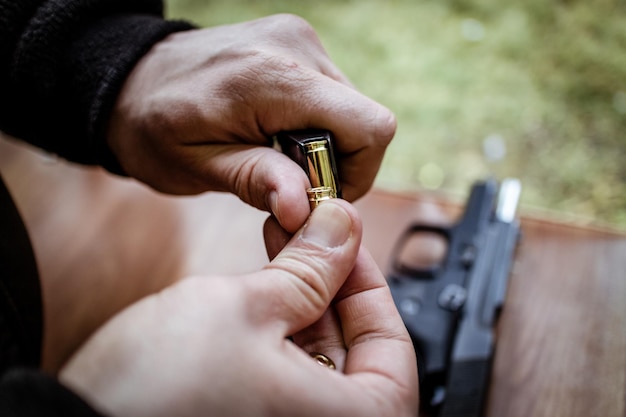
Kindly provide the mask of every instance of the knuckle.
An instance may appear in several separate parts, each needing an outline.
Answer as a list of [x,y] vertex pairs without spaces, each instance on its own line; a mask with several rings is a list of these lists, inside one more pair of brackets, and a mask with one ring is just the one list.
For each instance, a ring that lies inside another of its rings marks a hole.
[[389,110],[383,107],[381,107],[378,112],[375,120],[376,126],[376,135],[380,142],[380,145],[386,147],[390,143],[394,136],[397,128],[397,121],[395,115]]
[[264,194],[263,189],[263,182],[257,180],[263,177],[263,159],[259,153],[253,153],[247,157],[242,165],[237,169],[233,173],[232,187],[234,192],[244,201],[258,208],[264,200],[261,196]]
[[332,297],[333,293],[329,282],[323,278],[329,275],[326,270],[326,264],[321,258],[309,256],[302,259],[291,256],[280,260],[273,265],[286,272],[289,280],[296,286],[298,291],[302,296],[303,307],[315,312],[321,312],[325,310]]
[[305,38],[313,38],[317,39],[317,35],[311,24],[303,18],[294,14],[286,13],[274,15],[276,27],[281,32],[288,31]]

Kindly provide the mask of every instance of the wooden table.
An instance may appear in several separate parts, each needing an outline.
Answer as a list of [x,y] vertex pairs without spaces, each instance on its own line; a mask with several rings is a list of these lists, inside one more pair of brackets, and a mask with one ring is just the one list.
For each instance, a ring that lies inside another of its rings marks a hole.
[[[97,169],[86,169],[58,161],[4,138],[0,142],[0,169],[20,208],[31,233],[42,277],[46,317],[44,367],[54,372],[89,334],[112,314],[142,296],[190,274],[230,274],[253,271],[267,262],[260,228],[267,215],[244,204],[231,195],[213,193],[186,198],[161,196],[132,181],[113,177]],[[626,416],[626,235],[608,231],[526,216],[522,220],[523,238],[514,267],[505,308],[498,327],[498,343],[488,404],[488,416],[605,417]],[[356,204],[364,220],[365,244],[385,271],[392,247],[402,230],[412,221],[451,222],[461,207],[430,194],[410,195],[374,190]]]
[[[487,416],[554,417],[626,416],[626,236],[611,231],[527,217],[522,217],[522,243],[518,249],[504,309],[499,323],[496,353],[488,404]],[[436,199],[375,191],[358,203],[366,228],[366,239],[378,262],[384,269],[395,239],[410,220],[427,221],[444,213],[458,213],[458,208]]]

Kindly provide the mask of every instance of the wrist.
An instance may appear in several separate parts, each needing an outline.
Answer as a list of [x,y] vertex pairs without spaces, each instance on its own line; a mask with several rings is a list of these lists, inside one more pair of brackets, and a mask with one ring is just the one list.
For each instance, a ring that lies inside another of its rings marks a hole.
[[86,120],[88,142],[92,149],[93,159],[110,171],[119,174],[124,174],[115,156],[108,146],[106,139],[107,126],[111,113],[125,80],[139,60],[157,43],[172,33],[192,29],[193,25],[186,22],[165,20],[155,15],[138,15],[126,14],[103,18],[89,26],[71,45],[70,54],[73,58],[71,74],[77,74],[73,81],[78,111],[84,112],[81,119]]

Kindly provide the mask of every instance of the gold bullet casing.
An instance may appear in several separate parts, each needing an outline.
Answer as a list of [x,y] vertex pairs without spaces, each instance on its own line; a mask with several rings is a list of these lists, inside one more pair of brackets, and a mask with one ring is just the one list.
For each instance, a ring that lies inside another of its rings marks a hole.
[[330,149],[326,140],[318,140],[306,143],[305,142],[304,147],[310,180],[312,188],[329,188],[332,193],[334,194],[333,197],[337,197],[337,186],[331,164]]
[[312,187],[307,190],[311,211],[324,201],[333,198],[337,198],[337,186],[333,172],[331,162],[330,151],[327,140],[318,140],[304,144],[304,148],[308,167],[309,177]]
[[341,193],[333,151],[331,132],[320,130],[306,130],[300,131],[281,132],[277,137],[284,153],[301,166],[308,176],[312,187],[306,189],[311,209],[315,208],[324,201],[333,198],[341,197]]
[[313,187],[307,189],[307,193],[311,210],[315,209],[316,207],[324,201],[337,197],[335,191],[330,187]]

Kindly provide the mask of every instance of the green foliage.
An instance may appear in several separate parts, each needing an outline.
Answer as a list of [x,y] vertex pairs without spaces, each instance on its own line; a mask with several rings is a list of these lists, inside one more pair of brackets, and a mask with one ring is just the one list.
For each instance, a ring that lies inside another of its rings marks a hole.
[[[523,203],[626,227],[626,26],[626,3],[622,0],[510,0],[504,3],[491,0],[357,0],[301,2],[282,0],[231,0],[227,2],[204,0],[172,0],[168,3],[170,16],[186,18],[206,26],[242,21],[276,13],[287,12],[301,15],[314,26],[332,58],[361,91],[391,108],[397,114],[399,125],[397,135],[389,149],[377,180],[379,186],[397,189],[439,188],[463,196],[473,181],[490,174],[519,177],[524,184]],[[500,161],[490,161],[483,153],[484,138],[506,145],[506,156]]]

